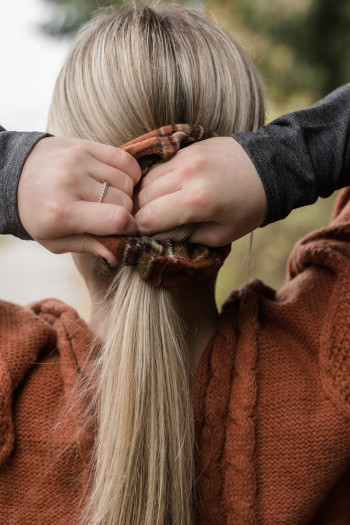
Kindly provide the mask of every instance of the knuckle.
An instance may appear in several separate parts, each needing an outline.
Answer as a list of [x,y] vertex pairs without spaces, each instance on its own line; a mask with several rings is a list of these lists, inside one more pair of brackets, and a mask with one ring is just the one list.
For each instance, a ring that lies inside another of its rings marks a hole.
[[137,199],[138,203],[141,208],[147,203],[147,193],[145,189],[142,189],[139,193],[137,197]]
[[126,176],[123,190],[127,195],[131,196],[133,193],[134,184],[132,179],[130,177]]
[[125,195],[124,200],[124,204],[123,204],[125,209],[130,213],[132,211],[133,207],[133,202],[131,198],[127,195]]
[[145,232],[150,231],[154,216],[153,211],[151,206],[147,206],[146,208],[143,208],[141,212],[139,212],[137,221],[138,223],[139,228],[140,228]]
[[190,191],[186,193],[185,200],[185,205],[193,209],[193,208],[198,209],[202,211],[210,206],[211,196],[209,191],[204,185],[200,185]]
[[193,161],[193,168],[196,173],[201,172],[206,168],[207,164],[207,160],[202,157],[204,156],[200,155],[196,155]]
[[53,237],[58,235],[62,235],[67,229],[68,225],[69,227],[70,220],[74,212],[72,204],[63,203],[58,201],[52,201],[47,207],[46,211],[43,215],[43,219],[42,236]]
[[81,250],[83,253],[87,253],[92,251],[91,242],[91,240],[89,236],[86,236],[83,240],[81,248]]
[[112,222],[114,229],[118,232],[122,232],[126,227],[128,223],[128,213],[126,209],[122,207],[118,207],[118,208],[114,213],[113,217]]
[[86,155],[85,147],[84,149],[81,145],[75,144],[67,151],[67,155],[65,159],[63,159],[68,169],[70,174],[75,172],[77,166],[79,166],[83,161]]
[[122,149],[119,149],[119,159],[122,164],[127,167],[131,162],[131,156],[129,153]]
[[47,223],[56,223],[61,222],[61,221],[66,219],[68,215],[68,210],[67,206],[63,205],[61,202],[54,200],[49,203],[47,209]]
[[200,157],[196,157],[189,163],[187,163],[182,166],[178,173],[180,183],[188,182],[190,178],[193,179],[197,178],[200,174],[204,172],[206,165],[205,161]]
[[179,182],[182,183],[186,181],[193,176],[193,172],[192,165],[184,165],[178,173]]
[[65,252],[62,248],[58,247],[53,247],[51,250],[52,253],[57,254],[61,254]]
[[77,162],[75,165],[73,161],[72,162],[72,163],[67,166],[67,168],[64,173],[65,173],[66,179],[66,184],[69,189],[69,191],[74,190],[81,184],[79,173],[77,171]]
[[64,253],[64,251],[60,245],[60,244],[53,242],[47,241],[44,243],[42,243],[43,246],[50,251],[55,254],[60,254]]
[[135,159],[129,153],[124,150],[120,149],[119,152],[119,156],[120,154],[119,160],[123,167],[125,172],[132,177],[132,179],[136,181],[140,178],[141,172],[141,171],[140,167]]

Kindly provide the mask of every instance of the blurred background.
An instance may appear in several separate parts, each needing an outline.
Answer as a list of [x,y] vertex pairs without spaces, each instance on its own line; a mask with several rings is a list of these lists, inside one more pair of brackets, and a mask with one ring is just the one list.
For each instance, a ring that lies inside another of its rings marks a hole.
[[[350,2],[346,0],[205,0],[190,0],[181,2],[190,8],[209,13],[246,48],[264,80],[266,96],[267,122],[284,113],[304,108],[321,98],[332,90],[350,80]],[[89,19],[97,8],[123,2],[107,0],[12,0],[2,5],[0,24],[0,57],[1,71],[0,94],[0,122],[7,130],[45,130],[46,117],[55,80],[71,42],[80,26]],[[236,287],[249,278],[256,277],[277,288],[284,282],[286,260],[295,241],[309,231],[327,224],[329,220],[335,195],[312,206],[294,211],[286,220],[255,231],[251,249],[249,237],[236,242],[229,258],[219,276],[217,291],[218,305],[222,303],[231,288]],[[72,264],[70,255],[55,256],[34,243],[19,241],[9,236],[0,238],[0,297],[23,304],[49,296],[56,296],[75,306],[84,317],[88,315],[86,294]]]

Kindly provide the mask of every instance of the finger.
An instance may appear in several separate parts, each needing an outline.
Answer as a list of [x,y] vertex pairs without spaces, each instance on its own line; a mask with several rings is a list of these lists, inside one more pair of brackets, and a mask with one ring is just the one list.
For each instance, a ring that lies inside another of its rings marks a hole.
[[89,176],[98,182],[103,183],[106,179],[109,183],[109,185],[127,194],[131,197],[133,193],[134,185],[134,180],[124,172],[116,168],[114,168],[98,161],[96,159],[92,159],[86,167],[86,171],[91,175]]
[[154,180],[146,186],[142,188],[137,197],[138,203],[141,208],[150,202],[158,198],[171,193],[181,190],[181,183],[176,176],[176,172],[172,172],[166,174],[161,177]]
[[[115,205],[122,206],[131,212],[133,207],[133,202],[129,195],[120,190],[108,185],[107,189],[103,198],[103,203],[113,204]],[[86,201],[98,203],[103,188],[102,184],[91,178],[87,178],[78,193],[78,196],[81,200]]]
[[194,206],[191,205],[190,200],[194,198],[188,193],[184,191],[178,191],[164,196],[163,196],[147,204],[136,213],[135,218],[138,228],[139,233],[147,235],[162,231],[168,230],[183,224],[202,222],[205,216],[205,211],[194,202]]
[[[106,203],[95,203],[83,201],[76,201],[64,206],[56,206],[54,213],[54,217],[49,217],[48,224],[56,224],[56,228],[53,232],[51,227],[48,236],[55,238],[75,234],[83,234],[87,233],[97,235],[136,235],[137,231],[137,226],[134,217],[123,207]],[[46,237],[45,230],[39,240]]]
[[168,161],[155,166],[142,180],[141,187],[145,187],[161,177],[174,171],[179,170],[183,173],[184,176],[189,177],[198,171],[198,154],[194,157],[194,148],[197,144],[193,144],[186,148],[182,149],[176,153],[174,157]]
[[197,244],[202,244],[211,247],[219,247],[228,244],[233,241],[227,234],[225,237],[222,226],[214,223],[200,223],[197,227],[193,234],[189,238],[187,242]]
[[55,254],[60,254],[69,252],[76,253],[91,253],[96,256],[105,258],[111,266],[115,266],[117,263],[116,259],[113,253],[111,252],[94,237],[90,235],[74,235],[57,238],[57,239],[44,240],[39,243]]
[[141,184],[141,188],[145,188],[146,187],[150,184],[162,177],[173,172],[176,168],[173,161],[172,160],[165,163],[160,164],[151,169],[147,174],[142,180]]
[[[81,201],[76,203],[74,213],[71,219],[71,227],[73,232],[80,233],[90,233],[96,235],[137,235],[137,226],[134,217],[123,207],[106,203],[93,203]],[[81,221],[82,217],[84,217],[84,221]]]
[[139,165],[135,159],[127,152],[119,148],[90,141],[86,141],[87,147],[88,150],[93,157],[103,163],[118,169],[124,172],[132,178],[135,184],[138,182],[141,176],[141,170]]

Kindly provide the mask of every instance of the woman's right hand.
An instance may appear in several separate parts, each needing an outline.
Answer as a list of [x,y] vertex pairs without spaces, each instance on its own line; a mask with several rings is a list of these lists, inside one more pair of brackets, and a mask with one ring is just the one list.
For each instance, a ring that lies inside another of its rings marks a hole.
[[[40,140],[33,149],[25,162],[21,175],[18,188],[18,210],[23,226],[32,238],[54,253],[75,252],[89,252],[105,258],[113,265],[115,257],[93,236],[112,235],[136,235],[137,226],[134,218],[131,214],[133,205],[132,198],[134,186],[139,180],[141,175],[140,167],[133,157],[121,149],[84,140],[67,138],[48,137]],[[104,180],[108,181],[109,185],[102,203],[98,202]]]

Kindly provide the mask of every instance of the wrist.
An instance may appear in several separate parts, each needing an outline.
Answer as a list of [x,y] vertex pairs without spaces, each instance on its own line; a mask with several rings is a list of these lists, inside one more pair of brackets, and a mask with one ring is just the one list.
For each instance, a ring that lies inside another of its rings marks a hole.
[[265,221],[267,210],[267,197],[265,188],[263,182],[255,165],[250,157],[244,148],[234,137],[230,137],[233,142],[233,150],[231,143],[232,155],[232,166],[234,166],[233,172],[236,187],[242,192],[242,216],[246,216],[246,219],[249,223],[249,231],[262,225]]

